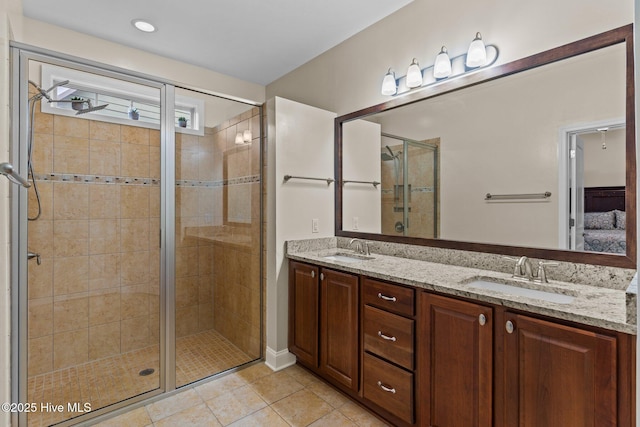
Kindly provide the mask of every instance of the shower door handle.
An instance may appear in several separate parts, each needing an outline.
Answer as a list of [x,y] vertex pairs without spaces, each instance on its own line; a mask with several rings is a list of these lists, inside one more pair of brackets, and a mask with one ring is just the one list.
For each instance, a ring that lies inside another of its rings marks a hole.
[[27,255],[28,260],[30,260],[34,258],[36,258],[37,265],[41,265],[41,255],[38,253],[28,252]]

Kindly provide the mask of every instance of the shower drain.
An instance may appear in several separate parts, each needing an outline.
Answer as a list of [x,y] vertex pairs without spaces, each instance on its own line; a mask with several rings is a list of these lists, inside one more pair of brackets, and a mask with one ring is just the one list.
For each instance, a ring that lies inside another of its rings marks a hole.
[[139,374],[141,376],[147,376],[153,374],[155,370],[152,368],[148,368],[140,371]]

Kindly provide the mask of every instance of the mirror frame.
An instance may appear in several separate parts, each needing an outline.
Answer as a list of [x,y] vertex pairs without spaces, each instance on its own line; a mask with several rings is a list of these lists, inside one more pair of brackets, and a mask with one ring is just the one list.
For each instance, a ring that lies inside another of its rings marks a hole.
[[[472,72],[451,80],[446,80],[383,103],[340,116],[335,119],[335,175],[336,179],[335,194],[335,236],[462,250],[517,256],[526,256],[536,258],[635,269],[637,260],[636,187],[635,108],[633,29],[633,23],[615,29],[505,64]],[[626,127],[626,173],[625,210],[627,214],[626,236],[627,250],[626,255],[514,246],[440,239],[435,239],[356,232],[343,230],[343,218],[342,129],[344,123],[366,117],[381,112],[390,110],[514,74],[614,45],[626,43],[626,109],[625,113]]]

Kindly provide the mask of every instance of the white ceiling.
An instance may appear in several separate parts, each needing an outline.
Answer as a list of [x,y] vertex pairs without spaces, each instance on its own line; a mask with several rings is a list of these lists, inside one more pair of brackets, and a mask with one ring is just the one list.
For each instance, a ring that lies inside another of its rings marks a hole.
[[[184,0],[180,1],[160,0],[55,0],[23,0],[24,16],[202,67],[262,85],[268,84],[414,0]],[[137,18],[151,21],[157,27],[157,32],[146,34],[134,29],[130,21]]]

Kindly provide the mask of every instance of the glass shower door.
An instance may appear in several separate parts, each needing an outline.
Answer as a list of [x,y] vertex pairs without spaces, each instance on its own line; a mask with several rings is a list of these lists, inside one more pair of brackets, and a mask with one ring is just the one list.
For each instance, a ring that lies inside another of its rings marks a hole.
[[[176,95],[175,139],[176,143],[176,228],[176,283],[175,288],[176,386],[180,387],[260,358],[261,350],[261,156],[260,108],[251,105],[177,88]],[[179,117],[187,118],[185,124]]]
[[[27,134],[20,138],[27,147],[31,187],[28,192],[27,248],[29,252],[26,294],[27,353],[26,362],[27,401],[36,403],[39,410],[28,414],[28,426],[48,426],[116,403],[160,387],[160,248],[158,234],[160,227],[160,90],[122,80],[45,62],[30,60],[21,83],[28,86],[28,111],[21,112],[21,120],[27,120]],[[133,101],[127,95],[135,92],[145,119],[133,120],[127,113]],[[76,105],[71,102],[75,97],[84,100]],[[52,412],[46,405],[62,409]]]

